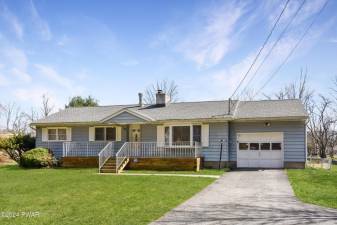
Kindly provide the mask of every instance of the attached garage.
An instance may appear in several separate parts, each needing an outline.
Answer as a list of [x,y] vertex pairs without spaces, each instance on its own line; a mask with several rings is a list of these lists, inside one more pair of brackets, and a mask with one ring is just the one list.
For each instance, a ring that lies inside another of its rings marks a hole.
[[237,133],[237,168],[284,168],[284,155],[283,132],[261,132],[259,133]]

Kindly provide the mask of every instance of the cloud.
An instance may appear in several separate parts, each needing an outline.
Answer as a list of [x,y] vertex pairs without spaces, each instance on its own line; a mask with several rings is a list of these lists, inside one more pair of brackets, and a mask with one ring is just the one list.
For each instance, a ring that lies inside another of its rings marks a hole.
[[28,66],[28,59],[24,51],[18,48],[12,46],[8,46],[3,49],[4,56],[7,60],[7,61],[12,67],[16,67],[22,69],[22,70],[26,70]]
[[[12,76],[11,80],[13,80],[13,76],[18,79],[19,81],[27,83],[31,82],[32,78],[29,74],[28,71],[29,62],[27,57],[24,51],[18,48],[14,47],[9,44],[4,40],[0,46],[0,59],[4,64],[0,66],[0,72],[2,72],[3,76],[6,75],[8,81],[9,76]],[[9,83],[4,81],[6,79],[2,79],[2,82],[7,84]]]
[[5,87],[3,86],[8,86],[10,82],[9,81],[4,75],[0,74],[0,86]]
[[[85,88],[79,85],[78,86],[78,82],[74,82],[70,79],[60,74],[52,67],[48,65],[39,64],[35,64],[34,66],[38,73],[44,78],[45,78],[55,84],[66,89],[65,91],[66,91],[72,95],[79,94],[83,93],[85,90]],[[81,71],[80,74],[82,73]]]
[[59,85],[68,89],[72,89],[72,85],[71,80],[59,74],[55,69],[50,66],[39,64],[35,64],[34,66],[40,74],[51,81],[52,81]]
[[47,40],[47,41],[52,39],[52,34],[48,24],[40,15],[36,8],[34,3],[33,0],[31,0],[30,3],[30,10],[33,21],[34,24],[40,35],[43,40]]
[[15,15],[3,4],[2,7],[0,4],[0,15],[6,20],[9,25],[11,30],[14,32],[18,39],[22,39],[24,34],[23,27],[23,26]]
[[33,86],[29,86],[25,88],[18,88],[14,89],[12,93],[18,101],[24,102],[28,103],[28,105],[36,107],[40,107],[42,104],[42,96],[44,95],[48,96],[49,100],[51,106],[54,106],[54,110],[65,107],[64,106],[64,102],[58,98],[54,91],[53,91],[49,88],[39,85],[35,85]]
[[[262,86],[270,76],[269,75],[275,71],[285,59],[296,44],[299,39],[300,38],[315,14],[320,8],[317,0],[312,2],[307,2],[305,13],[300,18],[296,19],[286,34],[276,46],[254,78],[252,80],[247,90],[255,92],[254,91]],[[224,68],[221,68],[209,74],[211,78],[209,82],[209,89],[223,90],[227,95],[231,95],[247,71],[256,55],[259,50],[259,46],[255,50],[251,51],[247,54],[243,55],[237,62]],[[288,61],[291,61],[296,58],[306,55],[324,33],[327,30],[334,24],[334,19],[329,19],[312,27],[312,28],[298,47]],[[258,67],[259,66],[273,44],[276,40],[277,35],[274,35],[263,51],[258,60],[241,87],[238,93],[241,93],[246,86]],[[279,30],[284,29],[280,25]],[[307,19],[303,19],[304,16]]]
[[11,73],[22,81],[27,82],[31,82],[32,78],[29,74],[17,68],[13,68],[11,71]]
[[170,26],[162,32],[158,34],[152,42],[150,47],[157,47],[164,44],[175,51],[181,54],[187,59],[195,63],[200,68],[205,68],[214,66],[220,63],[239,43],[239,35],[258,17],[253,13],[249,15],[247,14],[249,10],[250,6],[246,3],[235,1],[225,1],[223,4],[205,8],[201,11],[194,14],[190,20],[186,19],[180,21],[174,25]]

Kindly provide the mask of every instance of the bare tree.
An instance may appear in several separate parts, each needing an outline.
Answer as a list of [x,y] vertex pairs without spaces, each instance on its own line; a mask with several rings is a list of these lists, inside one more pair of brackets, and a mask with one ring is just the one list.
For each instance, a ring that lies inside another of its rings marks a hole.
[[320,100],[318,104],[312,101],[308,105],[308,111],[310,118],[308,122],[308,128],[313,144],[314,148],[317,148],[320,158],[326,158],[328,151],[329,147],[331,147],[331,141],[334,139],[336,122],[337,122],[335,115],[333,115],[331,105],[332,105],[332,101],[324,96],[320,96]]
[[[287,85],[276,93],[274,95],[276,98],[281,100],[284,99],[300,99],[304,105],[307,111],[308,109],[308,105],[311,100],[313,97],[313,90],[309,89],[307,86],[307,69],[305,70],[301,69],[299,82],[294,81],[294,82]],[[268,98],[268,99],[272,99],[273,97],[266,95],[264,96]]]
[[26,133],[29,124],[28,123],[25,114],[15,103],[7,103],[6,105],[2,106],[2,109],[5,122],[5,128],[6,130],[15,134],[20,133]]
[[54,107],[54,106],[50,104],[50,98],[45,94],[43,94],[42,97],[42,105],[41,110],[43,118],[44,117],[46,117],[53,111]]
[[12,129],[13,120],[13,116],[15,113],[16,107],[15,103],[7,103],[4,107],[3,105],[4,111],[3,109],[3,113],[5,120],[5,127],[7,131],[13,130]]
[[251,101],[255,100],[255,93],[254,89],[245,89],[241,92],[240,96],[240,100],[245,101]]
[[176,102],[178,99],[178,86],[174,81],[162,80],[163,81],[158,81],[154,84],[151,85],[147,88],[146,89],[144,95],[144,102],[147,104],[154,104],[156,101],[156,96],[157,90],[161,90],[167,94],[170,98],[170,102]]

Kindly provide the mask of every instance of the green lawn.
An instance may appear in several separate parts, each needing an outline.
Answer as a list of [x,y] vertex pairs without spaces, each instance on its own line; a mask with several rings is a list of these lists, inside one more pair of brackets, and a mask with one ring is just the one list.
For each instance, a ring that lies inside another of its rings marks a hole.
[[[97,169],[38,169],[26,170],[13,166],[0,167],[0,224],[98,224],[146,224],[158,218],[171,209],[192,196],[214,181],[216,179],[208,178],[180,177],[142,176],[107,176],[97,175]],[[3,214],[7,215],[11,212],[19,213],[24,212],[39,212],[40,216],[32,218],[27,218],[24,216],[20,216],[13,218],[5,218]]]
[[217,169],[201,169],[201,170],[197,172],[195,171],[165,171],[147,170],[124,170],[123,173],[134,173],[155,174],[178,174],[197,175],[221,175],[226,171],[223,169],[219,170]]
[[337,208],[337,166],[335,165],[331,170],[317,169],[313,169],[309,168],[301,170],[288,170],[288,176],[291,184],[297,197],[304,202],[333,208]]

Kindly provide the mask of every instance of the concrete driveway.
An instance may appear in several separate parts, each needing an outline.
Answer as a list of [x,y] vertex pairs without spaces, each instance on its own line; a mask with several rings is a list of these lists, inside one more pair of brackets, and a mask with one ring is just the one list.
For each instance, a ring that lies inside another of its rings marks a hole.
[[325,208],[303,203],[296,199],[284,170],[262,170],[258,171],[236,171],[227,173],[205,189],[190,199],[174,209],[152,224],[237,224],[337,224],[337,210]]

